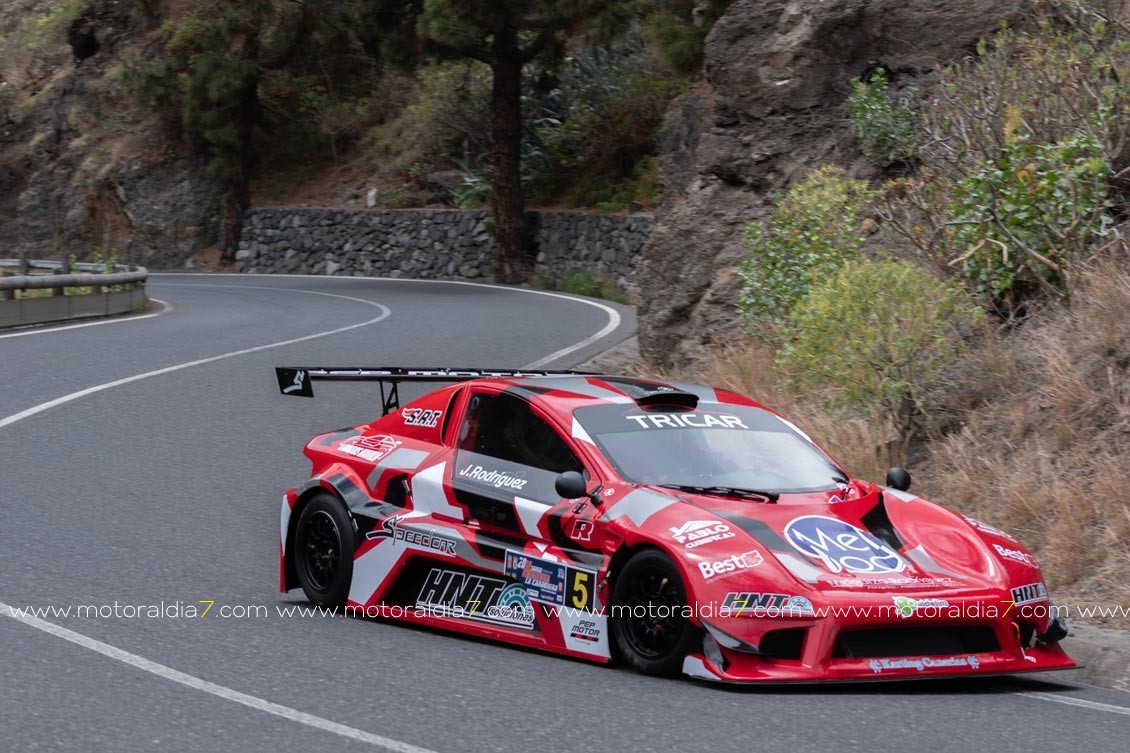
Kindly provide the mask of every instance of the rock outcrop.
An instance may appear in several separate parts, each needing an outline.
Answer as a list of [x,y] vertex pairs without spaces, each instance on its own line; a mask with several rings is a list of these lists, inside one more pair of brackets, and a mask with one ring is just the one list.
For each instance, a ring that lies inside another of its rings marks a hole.
[[65,28],[36,47],[25,39],[24,21],[43,11],[42,4],[28,0],[0,0],[0,187],[0,236],[8,240],[0,256],[13,256],[23,252],[32,258],[58,258],[73,253],[83,260],[96,251],[115,251],[119,260],[160,268],[180,267],[188,256],[218,242],[224,187],[205,174],[201,164],[188,155],[164,120],[135,105],[126,95],[112,72],[123,48],[145,32],[130,0],[104,0],[90,5],[90,10],[76,24],[97,34],[99,49],[78,66]]
[[973,53],[978,40],[1000,28],[1002,21],[1015,25],[1027,16],[1028,3],[997,0],[737,0],[715,25],[706,42],[705,84],[680,96],[670,107],[661,137],[665,203],[645,253],[640,314],[640,347],[647,358],[662,367],[695,358],[709,343],[723,341],[741,327],[735,306],[737,281],[733,266],[744,254],[741,231],[747,221],[763,216],[773,197],[815,166],[837,163],[859,178],[873,175],[874,168],[859,158],[844,107],[851,79],[879,63],[892,72],[896,84],[929,83],[938,65]]

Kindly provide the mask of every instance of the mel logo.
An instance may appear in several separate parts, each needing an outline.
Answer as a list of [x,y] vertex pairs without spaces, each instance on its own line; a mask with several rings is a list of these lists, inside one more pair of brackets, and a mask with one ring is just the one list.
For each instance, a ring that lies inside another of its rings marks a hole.
[[834,573],[846,572],[857,573],[896,573],[904,570],[907,564],[896,551],[870,533],[848,523],[828,517],[812,515],[794,519],[785,527],[785,536],[789,543],[801,553],[820,560],[827,569]]

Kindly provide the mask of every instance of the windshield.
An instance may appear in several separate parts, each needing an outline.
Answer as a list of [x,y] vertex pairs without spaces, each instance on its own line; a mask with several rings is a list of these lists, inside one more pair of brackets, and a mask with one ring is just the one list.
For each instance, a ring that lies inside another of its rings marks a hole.
[[577,409],[575,418],[626,480],[640,484],[693,487],[726,487],[777,493],[815,492],[832,490],[847,482],[844,473],[827,457],[788,424],[765,410],[737,405],[700,405],[697,410],[657,409],[646,410],[634,405],[603,405]]

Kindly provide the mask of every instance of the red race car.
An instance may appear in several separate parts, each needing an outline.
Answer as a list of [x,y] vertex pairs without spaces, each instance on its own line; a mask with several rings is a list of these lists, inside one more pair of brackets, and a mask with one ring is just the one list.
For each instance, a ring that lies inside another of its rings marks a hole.
[[[384,415],[370,423],[317,436],[304,449],[314,468],[310,481],[284,494],[280,525],[280,589],[302,588],[310,601],[353,615],[403,620],[602,662],[620,660],[647,673],[739,683],[918,678],[1062,669],[1076,666],[1059,645],[1067,629],[1052,605],[1036,558],[1005,532],[909,494],[908,472],[892,468],[885,487],[853,478],[797,427],[749,398],[699,385],[577,373],[393,368],[279,368],[276,373],[283,394],[312,396],[312,380],[379,382]],[[398,387],[405,382],[449,383],[400,408]]]

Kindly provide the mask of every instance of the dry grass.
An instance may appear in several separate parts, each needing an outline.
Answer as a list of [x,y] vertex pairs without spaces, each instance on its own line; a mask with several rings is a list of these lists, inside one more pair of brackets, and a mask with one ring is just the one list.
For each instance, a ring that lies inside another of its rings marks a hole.
[[[987,333],[974,345],[973,354],[954,377],[959,389],[939,398],[930,406],[936,419],[934,437],[913,454],[924,458],[912,466],[918,493],[1017,534],[1039,556],[1058,602],[1130,606],[1130,272],[1110,263],[1077,272],[1072,305],[1042,310],[1021,331],[1005,335]],[[772,353],[752,342],[716,350],[689,373],[678,374],[754,397],[798,424],[857,476],[882,482],[885,469],[899,459],[891,450],[895,429],[826,410],[818,395],[792,393],[774,368]],[[1107,620],[1127,625],[1130,620]]]
[[1043,559],[1050,582],[1061,598],[1130,604],[1130,384],[1130,274],[1112,263],[1081,272],[1072,306],[1044,313],[1030,330],[1013,337],[1007,346],[1011,355],[986,365],[982,372],[999,376],[997,394],[970,412],[963,430],[932,442],[923,493],[1017,533]]

